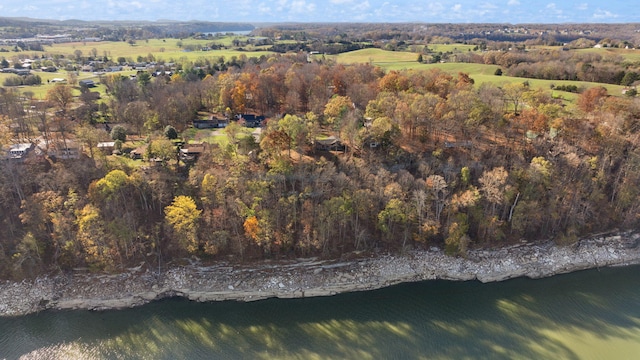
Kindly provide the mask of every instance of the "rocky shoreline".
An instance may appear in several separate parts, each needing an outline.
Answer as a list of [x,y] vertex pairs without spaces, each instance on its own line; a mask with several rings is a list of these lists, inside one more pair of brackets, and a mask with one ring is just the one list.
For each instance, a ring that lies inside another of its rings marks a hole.
[[78,309],[101,310],[126,308],[142,305],[155,300],[179,296],[195,301],[220,301],[227,300],[252,301],[274,297],[283,298],[296,298],[333,295],[346,292],[371,290],[405,282],[440,279],[460,281],[477,280],[483,282],[493,282],[519,277],[539,278],[591,268],[640,264],[640,231],[592,236],[570,246],[558,246],[551,242],[540,244],[525,243],[492,250],[471,250],[466,258],[447,257],[442,250],[435,248],[425,251],[412,250],[400,255],[386,255],[342,261],[326,261],[315,259],[303,259],[285,262],[264,262],[248,265],[219,262],[210,266],[204,266],[198,262],[170,269],[161,273],[135,268],[121,274],[107,275],[80,273],[41,277],[20,282],[0,282],[0,316],[18,316],[49,309]]

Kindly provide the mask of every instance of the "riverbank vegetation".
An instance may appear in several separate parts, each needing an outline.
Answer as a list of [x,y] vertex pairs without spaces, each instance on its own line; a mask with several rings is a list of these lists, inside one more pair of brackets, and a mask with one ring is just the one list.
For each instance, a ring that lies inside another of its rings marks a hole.
[[[550,44],[529,51],[524,40],[472,41],[434,53],[428,45],[411,48],[407,38],[393,48],[360,50],[369,58],[388,51],[397,66],[389,68],[372,61],[342,61],[353,52],[332,57],[310,52],[248,53],[230,57],[207,55],[168,62],[151,61],[149,54],[139,54],[146,66],[137,70],[101,72],[94,83],[80,83],[71,68],[65,82],[48,83],[42,98],[8,86],[0,90],[0,145],[33,144],[24,152],[0,161],[0,276],[18,278],[47,271],[86,268],[96,271],[116,271],[143,263],[155,267],[190,256],[213,259],[228,257],[241,261],[263,258],[319,256],[336,258],[356,251],[401,250],[410,247],[441,246],[451,255],[464,255],[469,248],[551,238],[566,245],[591,232],[637,227],[640,217],[640,147],[639,135],[640,103],[634,93],[639,70],[631,48],[612,57]],[[315,43],[306,35],[285,29],[262,30],[262,37],[287,44]],[[95,50],[88,53],[118,65],[132,56]],[[87,53],[79,49],[74,59],[70,66],[88,65]],[[356,43],[374,45],[385,38],[367,33]],[[630,38],[606,43],[633,47]],[[345,43],[348,32],[330,44]],[[415,66],[402,66],[410,54]]]

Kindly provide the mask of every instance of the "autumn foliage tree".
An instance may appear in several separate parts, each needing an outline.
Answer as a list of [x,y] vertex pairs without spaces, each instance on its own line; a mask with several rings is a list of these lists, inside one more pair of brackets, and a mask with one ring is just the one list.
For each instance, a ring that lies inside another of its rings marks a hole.
[[199,221],[202,211],[198,209],[194,200],[188,196],[181,195],[174,198],[171,204],[164,209],[166,223],[170,226],[173,231],[173,235],[177,238],[181,247],[189,253],[198,253],[201,249],[197,234],[198,233]]

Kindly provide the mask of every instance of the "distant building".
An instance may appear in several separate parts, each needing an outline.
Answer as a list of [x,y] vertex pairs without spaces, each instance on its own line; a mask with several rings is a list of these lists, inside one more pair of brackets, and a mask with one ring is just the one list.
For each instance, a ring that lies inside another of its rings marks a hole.
[[23,162],[27,155],[35,148],[34,144],[30,143],[21,143],[15,144],[10,146],[8,153],[8,159],[14,161]]
[[95,85],[94,80],[88,79],[83,79],[85,80],[81,80],[78,82],[81,87],[85,87],[89,88],[91,87],[95,87]]
[[115,142],[113,141],[109,141],[111,142],[100,142],[97,144],[97,148],[105,154],[107,155],[111,155],[115,149]]
[[184,144],[180,150],[180,157],[182,161],[189,162],[194,162],[198,160],[198,159],[206,149],[206,144],[202,143],[198,144]]

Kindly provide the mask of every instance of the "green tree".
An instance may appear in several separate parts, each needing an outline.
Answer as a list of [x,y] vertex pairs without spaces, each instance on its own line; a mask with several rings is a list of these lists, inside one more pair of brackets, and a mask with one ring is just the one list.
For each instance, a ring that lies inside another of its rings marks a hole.
[[[306,144],[308,132],[308,127],[306,122],[304,118],[294,115],[290,115],[288,114],[283,118],[278,121],[278,129],[284,131],[288,135],[291,140],[292,144],[288,147],[290,151],[293,146],[299,149]],[[302,157],[302,154],[300,150],[300,157]]]
[[448,235],[445,241],[445,252],[449,255],[465,255],[470,239],[467,233],[469,229],[468,217],[465,213],[460,213],[455,215],[455,220],[450,225],[448,229]]
[[154,159],[159,159],[164,165],[171,159],[177,157],[177,151],[176,147],[171,140],[165,139],[153,140],[155,141],[150,142],[148,149],[147,160]]
[[639,75],[638,73],[632,71],[625,73],[625,74],[620,83],[620,85],[625,86],[631,86],[634,82],[638,80],[640,76]]
[[169,125],[167,125],[164,130],[164,135],[167,139],[172,140],[173,140],[178,138],[178,134],[176,130],[173,126]]
[[151,75],[147,72],[146,71],[138,74],[137,77],[138,84],[143,87],[146,87],[151,81]]
[[394,198],[389,201],[385,207],[378,215],[378,226],[385,235],[390,243],[397,234],[398,230],[402,232],[402,239],[403,241],[402,246],[404,247],[409,236],[409,230],[410,210],[407,203],[397,198]]
[[127,141],[126,140],[126,130],[123,126],[119,125],[117,125],[112,128],[110,135],[112,140],[119,140],[123,142]]

